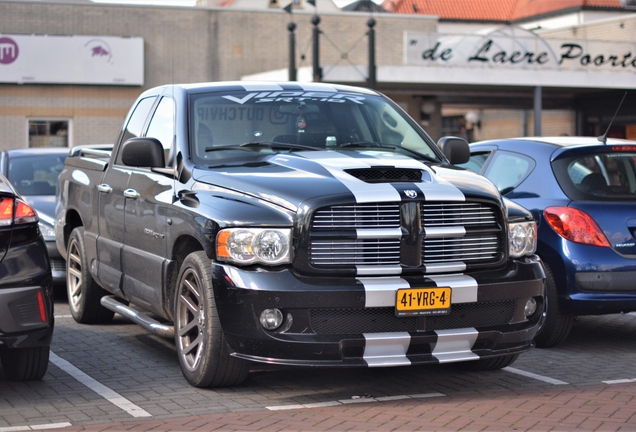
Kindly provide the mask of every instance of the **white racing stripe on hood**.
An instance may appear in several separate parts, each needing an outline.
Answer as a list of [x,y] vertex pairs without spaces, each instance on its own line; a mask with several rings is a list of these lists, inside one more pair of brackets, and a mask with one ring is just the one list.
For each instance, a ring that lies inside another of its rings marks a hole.
[[473,278],[469,276],[461,274],[454,274],[456,275],[433,276],[426,276],[435,282],[438,287],[450,287],[452,293],[451,300],[451,304],[466,303],[477,302],[478,286],[477,281]]
[[445,363],[468,360],[474,360],[479,359],[478,355],[472,352],[472,348],[476,342],[479,332],[474,328],[462,328],[464,329],[441,330],[434,331],[438,336],[437,342],[431,354],[441,363]]
[[[401,198],[399,193],[390,183],[367,183],[352,176],[343,171],[344,169],[369,168],[378,160],[373,158],[363,159],[350,157],[341,153],[330,151],[303,152],[303,157],[320,165],[326,169],[347,188],[351,191],[355,198],[357,203],[378,202],[400,202]],[[389,164],[394,163],[393,159],[389,159],[384,163]]]
[[380,277],[368,278],[360,277],[356,279],[363,284],[365,291],[365,307],[395,307],[396,291],[401,288],[409,288],[410,284],[405,280],[399,277]]
[[410,343],[411,337],[408,332],[391,332],[389,333],[364,333],[365,341],[365,346],[363,358],[367,363],[369,367],[407,366],[412,364],[406,356]]

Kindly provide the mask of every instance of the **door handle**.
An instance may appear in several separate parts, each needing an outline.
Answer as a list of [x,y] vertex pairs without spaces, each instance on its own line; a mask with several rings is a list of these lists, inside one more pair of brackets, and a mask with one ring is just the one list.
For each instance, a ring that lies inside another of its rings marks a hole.
[[107,184],[99,184],[97,187],[98,191],[104,193],[108,193],[112,192],[112,188]]
[[137,199],[140,195],[136,190],[132,189],[125,189],[123,193],[124,197],[132,199]]

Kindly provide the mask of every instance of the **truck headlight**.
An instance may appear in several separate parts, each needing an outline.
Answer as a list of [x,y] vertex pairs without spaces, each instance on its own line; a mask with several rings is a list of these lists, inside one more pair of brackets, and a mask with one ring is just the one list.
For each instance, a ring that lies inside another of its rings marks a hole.
[[220,231],[217,236],[216,246],[217,258],[222,261],[231,261],[241,264],[246,264],[261,263],[271,265],[289,263],[290,259],[291,229],[267,229],[245,228],[228,228]]
[[537,244],[537,227],[536,222],[532,221],[533,222],[511,223],[509,225],[509,255],[513,258],[517,258],[535,253]]

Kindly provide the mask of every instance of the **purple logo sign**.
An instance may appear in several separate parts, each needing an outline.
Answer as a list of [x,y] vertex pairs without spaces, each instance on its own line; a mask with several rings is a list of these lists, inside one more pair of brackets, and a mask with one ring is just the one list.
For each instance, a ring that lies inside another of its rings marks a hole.
[[112,64],[112,51],[110,47],[106,41],[102,39],[97,38],[91,40],[85,44],[85,47],[89,56],[97,61],[107,64]]
[[106,56],[111,54],[104,48],[105,47],[100,46],[96,46],[91,49],[92,51],[92,56]]
[[19,53],[19,49],[17,44],[13,39],[6,37],[0,37],[0,64],[9,64],[13,62],[17,59]]

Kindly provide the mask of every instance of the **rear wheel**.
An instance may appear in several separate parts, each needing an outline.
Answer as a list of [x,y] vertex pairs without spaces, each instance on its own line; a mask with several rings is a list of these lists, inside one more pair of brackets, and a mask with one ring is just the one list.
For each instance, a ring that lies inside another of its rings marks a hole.
[[214,387],[240,385],[247,377],[249,370],[249,363],[230,356],[230,349],[224,337],[216,307],[212,283],[212,270],[210,260],[204,252],[194,252],[186,257],[180,269],[175,297],[175,340],[179,361],[185,378],[195,387]]
[[545,304],[543,323],[540,327],[534,339],[535,343],[538,348],[546,348],[555,346],[563,342],[569,334],[572,328],[574,320],[574,315],[560,313],[556,285],[553,274],[549,266],[544,263],[546,278],[546,287]]
[[49,346],[40,347],[18,348],[4,351],[0,353],[0,357],[5,377],[9,380],[14,381],[28,381],[39,380],[44,376],[48,369],[50,348]]
[[467,362],[465,364],[465,368],[472,371],[484,371],[497,370],[509,366],[515,362],[520,354],[512,354],[498,357],[481,359],[479,360]]
[[78,227],[73,230],[69,239],[67,262],[67,289],[68,301],[71,313],[73,317],[77,322],[87,324],[108,322],[114,317],[114,312],[102,306],[100,302],[101,298],[108,293],[95,282],[89,271],[89,266],[84,243],[84,231],[83,227]]

